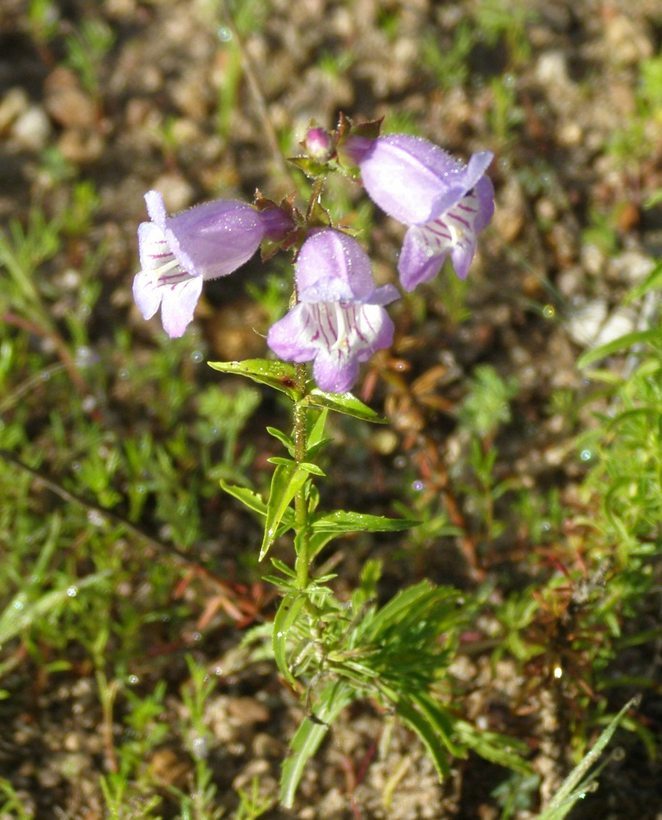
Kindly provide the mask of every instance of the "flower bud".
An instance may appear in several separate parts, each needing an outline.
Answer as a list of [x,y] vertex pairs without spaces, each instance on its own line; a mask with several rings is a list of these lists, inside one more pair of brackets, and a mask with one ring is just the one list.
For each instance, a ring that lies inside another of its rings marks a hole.
[[334,145],[332,137],[324,128],[318,127],[313,127],[308,130],[303,144],[306,152],[310,158],[320,162],[325,162],[329,160],[334,152]]

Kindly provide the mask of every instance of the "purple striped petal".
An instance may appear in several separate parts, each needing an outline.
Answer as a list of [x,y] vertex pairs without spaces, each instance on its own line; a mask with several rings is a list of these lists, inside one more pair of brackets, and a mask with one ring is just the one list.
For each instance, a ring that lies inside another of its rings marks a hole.
[[172,217],[167,216],[162,197],[157,191],[150,191],[144,196],[151,221],[139,225],[138,238],[141,270],[134,279],[133,290],[135,301],[144,318],[151,318],[161,306],[163,326],[171,337],[181,336],[192,317],[204,281],[229,274],[253,256],[265,236],[280,237],[291,228],[291,220],[276,207],[260,212],[242,201],[218,200],[196,206]]
[[369,259],[355,240],[335,230],[323,229],[312,234],[303,245],[297,260],[296,273],[300,302],[269,329],[267,344],[279,357],[287,361],[302,362],[313,361],[313,376],[323,391],[344,392],[350,389],[358,377],[359,363],[366,361],[376,350],[389,346],[393,337],[393,324],[383,306],[399,296],[393,285],[375,288],[370,269]]

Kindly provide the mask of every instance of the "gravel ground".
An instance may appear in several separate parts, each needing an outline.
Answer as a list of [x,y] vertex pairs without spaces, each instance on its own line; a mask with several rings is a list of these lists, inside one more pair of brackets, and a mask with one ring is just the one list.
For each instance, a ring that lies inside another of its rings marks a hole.
[[[472,270],[467,300],[472,315],[460,325],[451,323],[439,289],[426,292],[423,327],[412,325],[412,308],[396,309],[397,335],[392,355],[407,361],[407,376],[381,380],[379,389],[396,433],[366,433],[380,487],[371,494],[351,451],[337,464],[337,501],[364,496],[369,503],[398,491],[398,457],[416,465],[423,431],[453,474],[462,469],[457,460],[465,445],[455,425],[425,398],[438,392],[455,406],[475,365],[488,363],[520,384],[512,420],[499,438],[503,474],[537,490],[556,486],[570,503],[583,468],[570,443],[576,424],[546,408],[557,389],[585,390],[574,364],[580,351],[642,326],[648,317],[622,305],[622,296],[649,272],[662,244],[662,212],[642,205],[662,183],[662,121],[641,116],[640,65],[658,52],[662,21],[655,1],[527,2],[528,18],[520,24],[515,1],[490,4],[512,15],[512,25],[474,44],[464,59],[443,63],[443,77],[460,71],[460,82],[443,84],[424,47],[433,39],[447,57],[462,26],[475,19],[481,2],[276,0],[252,4],[257,26],[244,37],[272,123],[294,146],[311,120],[332,127],[340,110],[358,119],[397,116],[460,157],[488,147],[497,154],[491,173],[497,192],[497,212]],[[131,301],[130,282],[136,263],[135,225],[144,218],[143,191],[156,187],[174,211],[221,193],[251,197],[256,186],[272,197],[285,189],[246,81],[238,84],[236,103],[219,126],[218,102],[233,64],[228,31],[214,15],[213,3],[189,0],[73,0],[57,4],[61,34],[92,18],[103,21],[115,38],[87,87],[63,59],[61,36],[49,42],[29,22],[27,2],[3,0],[0,10],[0,218],[25,217],[31,202],[57,213],[64,191],[44,171],[44,153],[55,147],[78,178],[93,180],[102,203],[88,234],[49,273],[64,292],[59,310],[66,312],[66,278],[85,255],[104,243],[103,296],[95,310],[95,338],[102,345],[114,324],[125,324],[147,346],[150,339]],[[490,795],[504,771],[471,756],[440,786],[430,762],[409,733],[366,704],[347,715],[303,778],[296,812],[271,811],[266,817],[337,818],[495,818],[499,814]],[[104,815],[96,776],[105,763],[94,680],[82,673],[34,702],[26,688],[14,721],[0,739],[0,763],[22,794],[30,795],[37,817],[97,818]],[[276,792],[280,761],[302,708],[276,678],[270,666],[230,671],[237,634],[219,631],[218,661],[225,671],[224,684],[210,702],[208,719],[220,744],[213,761],[222,806],[232,809],[232,788],[248,786],[255,775],[266,792]],[[555,705],[539,692],[523,709],[523,683],[514,665],[503,661],[495,674],[487,657],[466,658],[455,672],[466,684],[470,718],[528,739],[554,736]],[[240,350],[263,355],[263,341],[251,329],[266,321],[233,283],[227,308],[227,291],[211,288],[198,320],[209,358],[235,358]],[[654,782],[648,761],[634,756],[606,772],[600,799],[572,817],[655,818]],[[425,554],[424,573],[432,580],[469,586],[475,581],[460,549]],[[400,226],[378,217],[371,245],[377,276],[390,280],[402,233]],[[165,746],[144,762],[165,785],[185,782],[192,765],[180,748]],[[504,536],[483,557],[488,573],[517,585],[518,540]],[[540,745],[533,763],[552,786],[555,782],[554,751]],[[642,153],[613,147],[639,118],[638,145],[650,146]],[[494,101],[496,79],[506,102],[499,114]],[[432,372],[413,394],[402,385]],[[401,568],[385,579],[394,589],[403,581]],[[386,355],[377,360],[376,373],[390,367]],[[19,686],[25,669],[3,686]]]

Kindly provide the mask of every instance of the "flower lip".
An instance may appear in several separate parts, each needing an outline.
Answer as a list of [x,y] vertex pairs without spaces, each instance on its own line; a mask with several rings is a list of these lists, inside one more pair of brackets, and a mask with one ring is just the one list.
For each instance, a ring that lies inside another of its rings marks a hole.
[[393,324],[383,306],[399,296],[397,289],[391,284],[376,289],[372,277],[369,258],[355,239],[334,229],[322,228],[311,233],[302,246],[296,264],[296,278],[299,301],[287,314],[269,329],[267,341],[273,351],[287,361],[304,362],[313,361],[313,376],[321,389],[332,392],[347,392],[358,378],[359,363],[365,361],[377,350],[390,345],[393,337]]

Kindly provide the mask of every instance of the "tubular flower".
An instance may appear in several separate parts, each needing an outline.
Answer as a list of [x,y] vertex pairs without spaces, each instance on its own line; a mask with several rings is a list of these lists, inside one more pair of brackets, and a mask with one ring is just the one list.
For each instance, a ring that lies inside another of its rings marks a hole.
[[150,222],[142,222],[138,229],[139,254],[141,269],[134,279],[133,286],[134,299],[144,319],[149,319],[161,308],[162,323],[167,334],[173,338],[182,336],[191,320],[205,280],[227,275],[249,260],[265,237],[280,238],[292,225],[280,209],[258,211],[248,204],[233,200],[217,200],[196,206],[172,217],[167,216],[162,197],[157,191],[150,191],[145,196]]
[[324,228],[313,232],[304,243],[297,258],[295,273],[299,303],[269,329],[267,344],[282,359],[300,363],[314,360],[313,375],[320,388],[328,392],[344,392],[350,390],[358,377],[359,363],[367,360],[374,352],[391,344],[393,336],[393,324],[383,306],[398,298],[398,291],[392,284],[376,288],[372,277],[369,258],[354,239],[338,231]]
[[474,154],[466,166],[429,141],[408,135],[389,135],[375,139],[353,136],[347,141],[345,152],[359,167],[364,187],[373,201],[389,215],[409,226],[398,263],[402,286],[408,291],[436,276],[449,254],[456,274],[465,279],[476,249],[476,236],[490,222],[494,209],[494,192],[492,183],[485,173],[493,158],[493,153],[486,151]]

